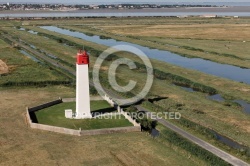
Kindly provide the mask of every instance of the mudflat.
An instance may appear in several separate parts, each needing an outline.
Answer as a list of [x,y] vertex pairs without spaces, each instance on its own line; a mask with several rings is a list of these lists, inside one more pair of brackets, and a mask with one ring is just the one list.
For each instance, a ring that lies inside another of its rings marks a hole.
[[15,11],[0,11],[0,14],[9,13],[53,13],[57,12],[64,13],[124,13],[129,12],[136,13],[147,12],[151,13],[158,12],[183,12],[249,12],[250,10],[250,6],[233,6],[231,7],[190,7],[170,8],[156,8],[136,9],[91,9],[83,10],[63,11],[55,10],[53,11],[49,10],[45,11],[39,10],[25,10]]
[[0,74],[5,74],[9,72],[8,67],[5,62],[3,62],[0,58]]

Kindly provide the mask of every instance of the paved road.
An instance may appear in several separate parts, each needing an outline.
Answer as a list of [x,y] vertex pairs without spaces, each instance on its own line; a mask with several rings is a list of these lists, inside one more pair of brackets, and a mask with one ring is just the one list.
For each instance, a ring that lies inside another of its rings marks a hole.
[[[174,131],[190,141],[205,149],[229,163],[236,166],[250,166],[250,165],[243,161],[227,153],[208,143],[194,136],[174,125],[170,123],[163,119],[156,119],[157,121],[166,127]],[[49,63],[70,73],[75,76],[76,74],[75,70],[66,66],[55,60],[49,58],[35,50],[15,40],[9,36],[5,35],[3,35],[3,36],[11,41],[19,44],[19,46],[20,46],[34,54],[45,61]],[[104,88],[105,92],[110,96],[114,98],[118,98],[121,99],[121,97],[115,93],[114,93],[110,90]],[[150,115],[150,111],[145,108],[141,106],[137,106],[138,109],[141,110],[148,112]],[[93,86],[93,82],[91,80],[90,82],[90,86]]]
[[[214,146],[192,135],[178,127],[167,121],[163,119],[156,119],[159,123],[172,130],[185,138],[203,148],[217,156],[229,163],[236,166],[250,166],[249,164],[235,157],[230,154],[225,152]],[[147,109],[141,106],[136,106],[138,110],[147,112],[150,117],[150,110]]]

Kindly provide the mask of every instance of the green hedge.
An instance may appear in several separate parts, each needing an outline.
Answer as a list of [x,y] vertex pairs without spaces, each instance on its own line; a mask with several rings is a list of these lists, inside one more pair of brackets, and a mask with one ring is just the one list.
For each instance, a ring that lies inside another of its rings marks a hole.
[[198,83],[192,81],[188,79],[181,76],[176,75],[171,73],[167,73],[159,70],[158,69],[154,69],[154,76],[159,79],[162,80],[169,80],[173,82],[171,83],[181,86],[188,87],[192,88],[197,91],[203,92],[204,93],[208,93],[212,95],[213,94],[217,94],[217,90],[214,88]]
[[9,82],[4,83],[0,85],[0,86],[4,87],[19,86],[40,86],[55,85],[70,85],[71,83],[71,81],[40,81],[38,82],[34,81],[18,82],[9,81]]
[[210,152],[189,141],[176,133],[172,131],[165,129],[161,131],[161,138],[165,139],[169,142],[174,145],[182,148],[186,150],[192,154],[193,155],[205,161],[208,165],[219,166],[229,166],[230,164],[220,158],[216,156]]

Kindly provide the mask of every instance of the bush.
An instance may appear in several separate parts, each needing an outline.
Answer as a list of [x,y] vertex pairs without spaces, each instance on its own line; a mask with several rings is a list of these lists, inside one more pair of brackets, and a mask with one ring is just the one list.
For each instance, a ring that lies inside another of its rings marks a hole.
[[145,117],[146,118],[141,119],[137,119],[137,122],[141,124],[141,126],[142,130],[146,131],[150,131],[156,127],[157,125],[157,121],[156,120],[152,120]]
[[188,79],[181,76],[175,75],[171,73],[168,73],[161,71],[157,69],[154,70],[154,75],[157,79],[164,80],[168,80],[172,81],[172,83],[176,85],[181,86],[192,88],[197,91],[204,92],[202,93],[216,94],[217,92],[217,90],[211,87],[198,83],[192,81]]
[[90,86],[90,94],[93,95],[98,95],[98,93],[96,89],[94,88],[96,87]]

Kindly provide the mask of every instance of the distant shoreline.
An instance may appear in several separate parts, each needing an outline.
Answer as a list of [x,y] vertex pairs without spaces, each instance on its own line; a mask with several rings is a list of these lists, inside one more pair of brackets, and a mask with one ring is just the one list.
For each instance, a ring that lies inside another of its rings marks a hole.
[[125,13],[130,12],[137,13],[146,12],[151,13],[156,12],[160,13],[169,12],[186,12],[184,13],[193,12],[238,12],[249,12],[250,10],[250,6],[237,6],[233,7],[195,7],[175,8],[163,8],[155,9],[157,8],[135,9],[97,9],[77,10],[66,11],[40,10],[34,10],[8,11],[0,11],[0,14],[15,14],[22,13],[20,14],[31,13]]

